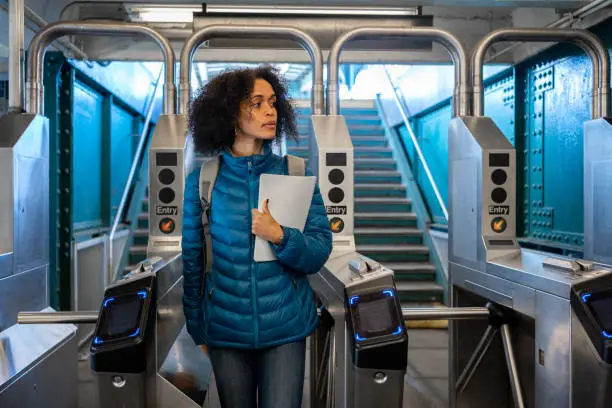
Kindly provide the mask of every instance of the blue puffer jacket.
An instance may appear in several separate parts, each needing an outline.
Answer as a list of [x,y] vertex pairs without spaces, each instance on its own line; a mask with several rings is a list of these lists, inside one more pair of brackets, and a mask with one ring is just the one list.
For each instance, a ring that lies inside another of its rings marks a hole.
[[284,237],[280,245],[272,245],[278,260],[270,262],[253,262],[254,237],[251,231],[252,208],[257,208],[260,175],[264,173],[275,174],[287,174],[286,161],[272,152],[267,143],[262,154],[245,157],[234,157],[228,152],[221,154],[220,167],[213,191],[210,217],[213,257],[212,273],[207,274],[203,293],[201,292],[204,263],[200,197],[199,192],[199,168],[188,176],[185,189],[182,241],[183,255],[184,292],[183,305],[189,333],[197,344],[206,344],[210,346],[250,349],[270,347],[302,339],[312,333],[318,323],[318,319],[312,291],[307,280],[307,275],[317,273],[328,259],[332,244],[331,233],[323,201],[317,185],[303,233],[296,229],[283,227]]

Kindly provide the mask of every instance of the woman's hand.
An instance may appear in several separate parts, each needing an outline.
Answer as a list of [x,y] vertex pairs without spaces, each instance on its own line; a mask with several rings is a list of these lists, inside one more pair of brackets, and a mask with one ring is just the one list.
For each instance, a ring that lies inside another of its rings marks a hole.
[[282,241],[284,233],[281,227],[271,215],[268,208],[269,199],[263,202],[263,213],[256,209],[252,209],[252,233],[261,238],[274,244],[280,244]]

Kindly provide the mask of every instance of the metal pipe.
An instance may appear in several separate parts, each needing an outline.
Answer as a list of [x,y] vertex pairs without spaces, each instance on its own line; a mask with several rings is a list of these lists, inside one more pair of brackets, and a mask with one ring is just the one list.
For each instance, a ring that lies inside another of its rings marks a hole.
[[500,331],[503,343],[509,376],[514,402],[515,408],[525,408],[524,396],[521,388],[515,356],[514,349],[511,339],[510,330],[508,324],[504,324],[500,327]]
[[463,392],[480,365],[481,362],[491,345],[494,338],[497,332],[497,329],[490,325],[489,325],[476,347],[464,369],[456,383],[455,388],[458,394]]
[[400,101],[390,75],[385,66],[385,72],[388,80],[393,90],[394,99],[404,122],[405,126],[408,131],[411,140],[418,157],[424,169],[429,182],[433,189],[437,200],[440,207],[447,222],[449,218],[447,209],[443,199],[438,189],[437,185],[431,172],[428,164],[423,154],[415,134],[409,121],[408,116],[404,109],[403,105]]
[[155,106],[156,97],[161,81],[163,70],[163,66],[157,77],[151,99],[148,106],[145,120],[134,157],[117,212],[114,219],[109,235],[108,248],[108,252],[107,256],[108,262],[107,280],[104,282],[112,282],[115,277],[113,273],[115,269],[114,265],[115,261],[113,254],[113,242],[120,222],[123,218],[126,208],[131,187],[136,176],[136,172],[144,154],[146,145],[148,131],[149,131],[153,110]]
[[164,98],[164,114],[176,114],[176,88],[174,83],[175,63],[175,55],[170,42],[157,31],[147,25],[130,23],[99,21],[95,22],[91,21],[83,22],[79,21],[73,22],[67,21],[50,24],[35,35],[30,44],[28,51],[28,78],[27,87],[28,95],[27,112],[42,114],[43,89],[42,82],[43,60],[44,54],[50,42],[63,35],[74,34],[118,35],[137,34],[143,34],[153,39],[160,47],[163,53],[165,73]]
[[243,15],[255,14],[259,16],[263,14],[298,15],[305,15],[310,16],[314,15],[333,16],[372,16],[381,17],[404,16],[411,16],[420,15],[420,7],[365,7],[343,6],[307,6],[285,5],[267,5],[215,4],[205,4],[205,10],[206,14]]
[[488,318],[490,313],[488,308],[484,307],[461,307],[459,308],[445,307],[439,308],[402,308],[402,315],[404,320],[448,320],[484,319]]
[[90,323],[96,323],[98,318],[98,311],[88,311],[86,312],[80,311],[78,312],[19,312],[17,318],[17,323],[22,324],[62,324],[71,323],[75,324]]
[[338,115],[339,111],[338,76],[340,54],[346,43],[357,38],[369,37],[409,37],[438,42],[448,51],[455,66],[455,74],[454,115],[466,115],[469,111],[469,64],[464,47],[457,37],[446,31],[434,28],[421,28],[415,27],[397,28],[365,27],[355,29],[347,32],[336,40],[330,51],[328,61],[328,82],[327,105],[329,115]]
[[191,66],[194,53],[203,42],[215,37],[246,38],[267,38],[279,36],[288,37],[294,39],[309,53],[313,66],[313,74],[312,107],[313,115],[322,115],[324,110],[323,65],[323,58],[321,48],[313,37],[304,31],[295,28],[282,26],[258,26],[236,25],[209,25],[193,33],[186,41],[181,52],[180,63],[180,81],[179,96],[180,102],[179,113],[188,113],[191,94]]
[[13,113],[21,113],[23,110],[23,99],[22,84],[24,76],[24,0],[9,0],[9,56],[8,79],[9,83],[8,102],[8,112]]
[[[599,115],[605,116],[609,115],[609,97],[608,92],[610,85],[610,58],[606,48],[596,36],[586,30],[570,29],[500,29],[489,34],[479,41],[472,54],[471,61],[473,72],[472,84],[473,102],[473,116],[483,116],[484,110],[483,73],[484,57],[488,49],[493,43],[503,41],[521,41],[525,42],[560,41],[572,43],[580,47],[588,54],[593,66],[593,102],[592,117]],[[596,98],[599,94],[599,104]]]

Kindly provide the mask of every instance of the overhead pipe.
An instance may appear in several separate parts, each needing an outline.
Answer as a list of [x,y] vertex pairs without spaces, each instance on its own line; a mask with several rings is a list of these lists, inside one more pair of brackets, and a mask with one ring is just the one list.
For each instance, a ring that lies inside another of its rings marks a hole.
[[65,35],[78,34],[117,35],[138,34],[145,35],[153,39],[161,48],[163,55],[165,71],[164,98],[164,114],[176,114],[176,88],[174,83],[175,69],[175,55],[169,41],[156,30],[144,24],[98,21],[76,22],[66,21],[50,24],[35,35],[30,44],[28,51],[28,81],[26,85],[28,96],[26,108],[28,112],[42,114],[44,109],[42,105],[44,90],[42,84],[43,60],[44,54],[50,43],[57,38]]
[[544,28],[540,29],[507,28],[494,31],[480,40],[475,47],[471,57],[472,70],[473,116],[484,116],[483,68],[485,55],[490,46],[496,42],[507,41],[536,42],[551,41],[572,43],[582,48],[587,54],[591,60],[593,68],[592,95],[592,117],[609,116],[610,58],[606,48],[598,37],[586,30],[573,29]]
[[8,112],[13,113],[21,113],[23,110],[23,100],[22,83],[24,76],[24,0],[9,0],[9,70],[8,75],[9,82],[8,103]]
[[336,40],[330,51],[328,61],[328,82],[327,105],[329,115],[337,115],[339,111],[338,77],[339,65],[339,57],[342,50],[349,41],[357,39],[383,37],[407,37],[437,42],[443,46],[449,53],[455,67],[455,87],[453,95],[453,116],[466,115],[469,111],[469,70],[468,61],[464,47],[457,37],[446,31],[434,28],[420,28],[416,27],[398,28],[364,27],[349,31]]
[[309,54],[313,65],[313,88],[312,93],[313,115],[322,115],[324,110],[323,65],[323,58],[321,48],[313,37],[304,31],[295,28],[282,26],[232,25],[210,25],[195,31],[186,41],[181,52],[180,63],[179,113],[188,113],[190,104],[191,88],[191,78],[190,74],[193,56],[195,52],[202,43],[216,37],[245,38],[267,38],[279,36],[295,39]]

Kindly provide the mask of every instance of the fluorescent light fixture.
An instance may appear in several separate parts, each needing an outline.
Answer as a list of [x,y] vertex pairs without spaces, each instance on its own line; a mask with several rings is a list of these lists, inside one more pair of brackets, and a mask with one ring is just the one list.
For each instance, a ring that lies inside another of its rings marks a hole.
[[268,5],[233,5],[211,4],[204,4],[206,14],[249,14],[282,15],[296,15],[345,16],[415,16],[421,14],[420,7],[361,7],[339,6],[303,6],[281,5],[276,6]]
[[158,4],[154,4],[124,3],[124,7],[132,22],[158,23],[170,22],[175,23],[189,23],[193,22],[193,14],[196,13],[202,12],[202,5],[170,5],[166,6]]

